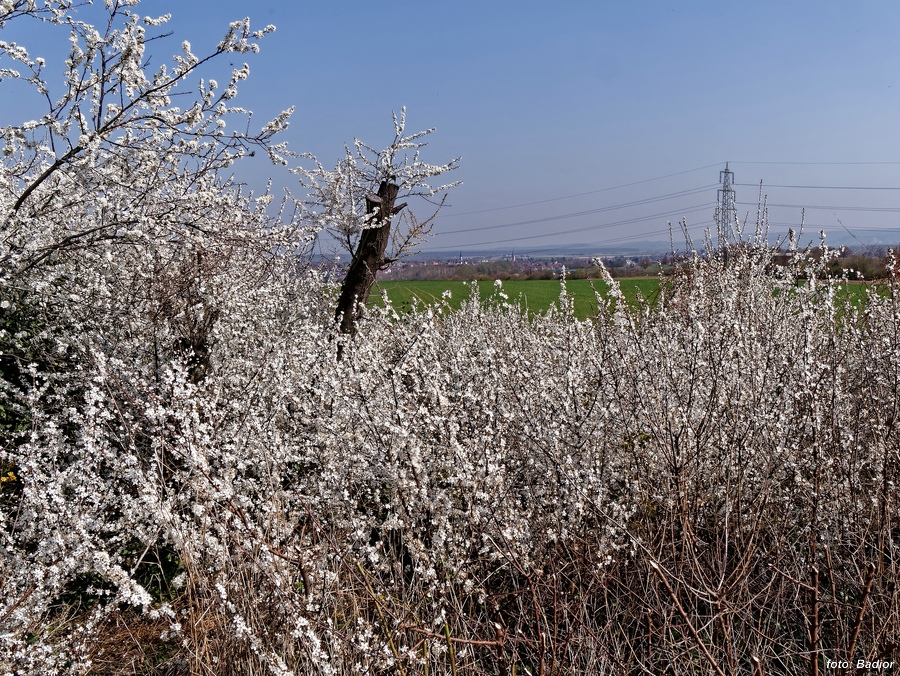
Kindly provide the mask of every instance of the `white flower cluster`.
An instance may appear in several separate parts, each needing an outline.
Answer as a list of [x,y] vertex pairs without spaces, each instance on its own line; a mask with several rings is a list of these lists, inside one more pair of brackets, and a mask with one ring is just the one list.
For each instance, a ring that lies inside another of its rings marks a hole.
[[[394,115],[395,138],[387,148],[378,150],[359,140],[354,140],[353,148],[345,147],[345,155],[331,172],[312,156],[304,156],[314,163],[312,169],[301,166],[292,169],[309,195],[303,203],[305,222],[333,235],[344,248],[353,254],[358,236],[362,230],[376,226],[379,222],[376,214],[367,212],[365,200],[378,192],[380,183],[386,181],[398,185],[397,201],[413,196],[432,197],[443,194],[460,184],[456,182],[435,186],[430,183],[431,179],[458,168],[459,157],[441,165],[432,165],[420,160],[420,151],[426,144],[422,139],[433,133],[434,129],[406,134],[406,111],[404,107],[399,117]],[[420,232],[431,219],[419,223],[413,217],[408,234],[395,239],[392,258],[397,258],[405,254],[420,238]]]

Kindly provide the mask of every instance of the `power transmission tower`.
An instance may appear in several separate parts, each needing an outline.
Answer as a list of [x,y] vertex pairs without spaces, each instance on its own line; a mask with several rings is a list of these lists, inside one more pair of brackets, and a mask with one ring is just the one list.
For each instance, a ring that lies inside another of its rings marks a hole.
[[717,196],[716,219],[718,243],[718,247],[724,262],[727,266],[729,255],[728,247],[730,242],[736,242],[738,238],[737,227],[736,201],[734,187],[734,174],[729,169],[727,161],[726,166],[719,176],[721,187],[718,191]]
[[734,188],[734,174],[729,169],[727,161],[726,166],[724,170],[720,172],[719,180],[721,185],[717,193],[717,198],[716,221],[719,239],[723,238],[728,239],[728,234],[735,234],[734,229],[737,216],[736,211],[736,200]]

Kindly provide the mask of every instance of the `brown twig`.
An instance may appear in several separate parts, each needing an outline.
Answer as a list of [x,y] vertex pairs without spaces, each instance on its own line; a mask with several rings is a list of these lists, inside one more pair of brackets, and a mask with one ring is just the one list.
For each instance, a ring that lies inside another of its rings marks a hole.
[[472,640],[453,637],[435,633],[413,626],[406,625],[399,628],[403,631],[409,631],[424,636],[444,640],[448,640],[453,643],[468,645],[487,646],[492,647],[502,645],[502,641],[492,641]]
[[859,610],[855,620],[848,648],[846,661],[849,663],[852,659],[861,627],[867,601],[873,585],[876,568],[874,564],[870,563],[868,567],[866,581],[860,604]]
[[758,656],[754,655],[749,658],[754,667],[753,676],[765,676],[763,668],[760,660]]
[[810,571],[811,583],[811,606],[810,629],[810,676],[818,676],[818,646],[819,614],[818,591],[819,572],[817,567],[813,566]]
[[812,591],[814,588],[810,586],[782,571],[775,566],[769,563],[768,567],[773,570],[790,581],[798,585],[799,587],[808,591]]
[[397,662],[397,666],[402,676],[405,676],[405,671],[401,662],[401,657],[394,644],[388,624],[382,610],[376,594],[369,583],[365,572],[358,561],[356,566],[363,580],[364,584],[375,604],[379,616],[381,620],[382,626],[390,648]]
[[0,624],[4,621],[34,592],[37,587],[36,585],[32,585],[25,593],[25,594],[16,601],[0,618]]
[[449,624],[445,623],[444,628],[451,664],[451,672],[452,676],[456,676],[457,672],[455,651],[450,633]]
[[724,672],[717,663],[707,647],[691,623],[687,614],[664,574],[661,568],[655,561],[651,561],[649,565],[655,571],[666,588],[676,607],[686,624],[690,633],[708,661],[715,671],[720,676],[725,676]]

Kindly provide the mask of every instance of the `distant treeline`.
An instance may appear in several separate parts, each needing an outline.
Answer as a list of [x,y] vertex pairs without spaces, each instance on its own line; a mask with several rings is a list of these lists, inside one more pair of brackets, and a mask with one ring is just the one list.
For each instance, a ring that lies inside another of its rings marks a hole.
[[[392,268],[389,279],[421,281],[439,280],[456,281],[491,280],[545,280],[559,278],[564,268],[568,279],[592,279],[600,277],[600,269],[590,257],[566,257],[552,260],[527,261],[494,260],[471,263],[450,263],[436,262]],[[657,258],[649,257],[631,258],[618,257],[604,261],[604,265],[615,276],[655,275],[673,263],[666,256],[664,262]]]
[[[466,263],[456,263],[433,261],[392,267],[387,279],[419,281],[444,280],[449,281],[500,280],[542,280],[559,278],[564,268],[568,279],[595,279],[600,277],[600,270],[591,257],[562,257],[552,260],[518,260],[503,259]],[[839,274],[844,270],[848,271],[851,277],[871,280],[887,278],[889,251],[900,249],[900,247],[876,246],[855,249],[844,247],[838,257],[830,260],[829,269],[830,274]],[[682,258],[678,255],[659,255],[602,257],[603,263],[613,277],[629,277],[672,273]],[[786,264],[790,254],[786,252],[773,258],[776,264]],[[821,249],[815,248],[811,252],[814,258],[821,256]]]

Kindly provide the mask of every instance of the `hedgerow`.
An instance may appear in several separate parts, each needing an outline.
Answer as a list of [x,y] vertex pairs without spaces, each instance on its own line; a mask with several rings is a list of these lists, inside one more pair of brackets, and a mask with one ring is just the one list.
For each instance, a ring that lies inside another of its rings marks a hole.
[[[166,93],[204,61],[185,50],[172,70],[146,77],[140,67],[146,21],[111,2],[118,32],[99,39],[87,24],[74,24],[73,79],[103,53],[123,79],[117,103],[109,103],[103,78],[74,79],[58,116],[4,129],[0,254],[0,423],[0,667],[11,673],[535,673],[798,673],[833,660],[896,660],[900,621],[897,500],[900,309],[893,287],[854,306],[839,301],[840,279],[819,278],[830,258],[792,250],[789,265],[776,265],[762,235],[690,256],[653,304],[629,305],[612,279],[595,316],[579,321],[562,284],[558,304],[531,318],[498,288],[451,311],[447,304],[398,313],[389,305],[361,313],[352,338],[335,319],[336,290],[302,261],[315,232],[306,216],[271,216],[269,196],[252,196],[219,176],[251,146],[288,157],[273,140],[286,115],[254,135],[219,134],[229,96],[207,95],[185,112]],[[69,3],[0,3],[0,20],[71,18]],[[238,21],[218,49],[222,53],[253,51],[249,24]],[[39,74],[42,67],[17,45],[2,43],[3,54]],[[225,93],[246,75],[239,67]]]

